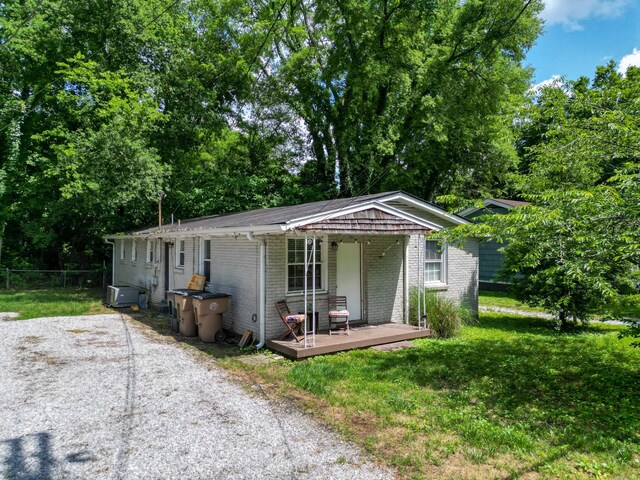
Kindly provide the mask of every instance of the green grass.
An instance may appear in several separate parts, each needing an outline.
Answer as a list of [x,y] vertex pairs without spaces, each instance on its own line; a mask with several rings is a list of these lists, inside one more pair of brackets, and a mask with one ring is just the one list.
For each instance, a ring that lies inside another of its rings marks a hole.
[[102,305],[102,289],[70,289],[44,289],[40,290],[0,291],[0,312],[17,312],[21,315],[17,319],[24,319],[55,316],[69,316],[111,312]]
[[504,292],[481,291],[479,295],[479,305],[486,307],[495,307],[506,308],[530,312],[544,312],[544,309],[537,307],[532,307],[522,303],[515,299],[511,294]]
[[383,461],[399,469],[400,474],[407,478],[516,478],[522,476],[530,478],[640,478],[640,351],[617,337],[620,327],[600,325],[578,328],[569,333],[556,332],[552,321],[495,314],[483,314],[478,325],[463,327],[461,336],[448,340],[417,340],[415,348],[389,352],[368,349],[315,358],[304,362],[280,362],[274,365],[255,367],[241,367],[231,359],[225,363],[235,368],[251,369],[271,384],[279,385],[283,395],[290,396],[294,388],[303,393],[304,403]]

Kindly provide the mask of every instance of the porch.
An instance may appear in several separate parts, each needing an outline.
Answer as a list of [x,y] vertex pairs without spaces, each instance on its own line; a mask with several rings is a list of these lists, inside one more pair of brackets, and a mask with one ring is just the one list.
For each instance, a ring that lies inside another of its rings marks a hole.
[[303,339],[299,342],[293,340],[268,340],[266,344],[268,348],[280,353],[289,358],[297,360],[314,356],[367,347],[426,337],[430,337],[430,330],[410,325],[397,323],[386,323],[377,325],[364,325],[351,327],[349,336],[341,331],[331,335],[325,330],[315,335],[315,345],[306,347]]

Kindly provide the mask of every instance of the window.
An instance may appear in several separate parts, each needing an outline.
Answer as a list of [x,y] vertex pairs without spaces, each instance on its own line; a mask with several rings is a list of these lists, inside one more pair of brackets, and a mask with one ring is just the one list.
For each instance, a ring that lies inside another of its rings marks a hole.
[[425,260],[424,269],[424,280],[426,284],[442,283],[442,284],[446,283],[446,261],[446,246],[440,246],[437,241],[431,240],[425,240],[425,251],[424,256]]
[[152,240],[148,240],[146,244],[146,263],[152,263],[154,262],[154,258],[155,242]]
[[131,262],[136,262],[137,260],[137,244],[136,240],[133,240],[132,243]]
[[203,240],[203,269],[202,273],[208,283],[211,279],[211,240]]
[[[299,292],[303,291],[305,287],[305,280],[304,276],[305,268],[305,238],[291,238],[287,240],[287,289],[288,293]],[[324,275],[323,273],[325,269],[323,247],[324,242],[320,239],[316,239],[315,272],[316,289],[322,290],[324,287]],[[312,290],[313,286],[312,257],[311,259],[312,241],[310,238],[307,250],[309,265],[307,288]]]
[[183,268],[185,263],[185,240],[177,240],[176,245],[176,267]]
[[121,240],[120,243],[120,261],[124,262],[126,257],[125,248],[125,240]]

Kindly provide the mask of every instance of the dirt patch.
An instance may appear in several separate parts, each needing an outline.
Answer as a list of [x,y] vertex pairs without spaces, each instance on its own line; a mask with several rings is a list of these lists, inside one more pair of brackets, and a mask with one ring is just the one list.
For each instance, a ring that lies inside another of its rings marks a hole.
[[66,330],[67,332],[76,334],[89,333],[90,331],[91,330],[79,329],[73,329],[69,330]]

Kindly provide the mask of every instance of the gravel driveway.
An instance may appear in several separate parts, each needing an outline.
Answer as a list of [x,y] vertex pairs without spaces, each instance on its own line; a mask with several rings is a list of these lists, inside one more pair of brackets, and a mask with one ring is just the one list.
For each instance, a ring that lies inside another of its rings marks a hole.
[[225,372],[176,345],[166,343],[142,331],[133,323],[118,314],[79,317],[0,322],[0,478],[23,479],[83,479],[92,478],[137,479],[366,479],[393,478],[393,473],[366,462],[356,447],[339,439],[337,435],[284,405],[275,405],[257,394],[250,394],[229,380]]

